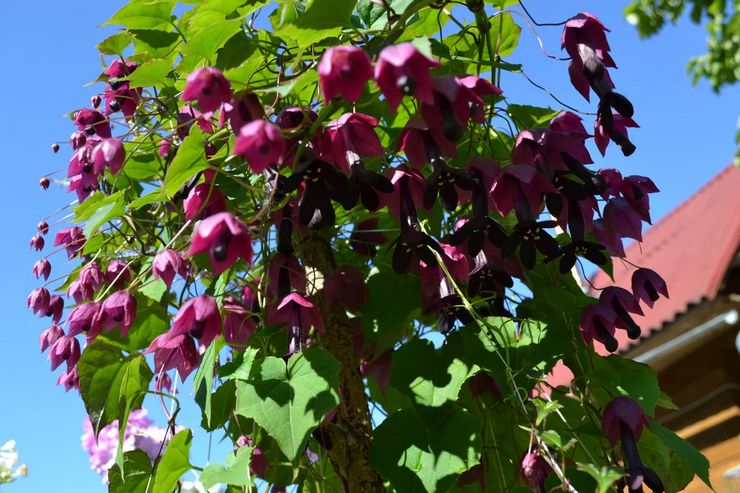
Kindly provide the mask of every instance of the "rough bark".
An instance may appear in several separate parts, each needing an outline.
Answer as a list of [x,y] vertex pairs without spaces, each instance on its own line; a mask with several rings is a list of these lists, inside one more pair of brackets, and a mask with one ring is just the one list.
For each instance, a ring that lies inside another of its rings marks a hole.
[[[329,436],[330,442],[328,454],[336,473],[342,482],[344,491],[349,493],[366,492],[385,492],[382,479],[369,464],[369,454],[372,438],[372,429],[368,402],[359,368],[359,361],[354,349],[353,330],[343,308],[339,306],[330,307],[323,305],[322,310],[326,330],[319,337],[320,345],[330,353],[340,364],[340,383],[339,392],[341,402],[331,423],[322,427],[322,431]],[[307,268],[314,271],[314,278],[319,281],[328,278],[337,267],[329,241],[318,233],[310,231],[298,240],[298,249]],[[309,284],[312,275],[309,271]]]

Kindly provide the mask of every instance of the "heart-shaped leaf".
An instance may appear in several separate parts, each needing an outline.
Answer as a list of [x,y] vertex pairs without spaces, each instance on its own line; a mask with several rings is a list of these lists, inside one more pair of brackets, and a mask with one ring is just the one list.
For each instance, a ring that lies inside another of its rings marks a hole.
[[237,413],[246,417],[252,418],[275,439],[283,453],[293,462],[304,450],[310,433],[318,426],[326,413],[338,404],[339,365],[330,354],[317,348],[310,348],[291,356],[287,364],[280,358],[268,357],[254,365],[248,381],[237,381]]

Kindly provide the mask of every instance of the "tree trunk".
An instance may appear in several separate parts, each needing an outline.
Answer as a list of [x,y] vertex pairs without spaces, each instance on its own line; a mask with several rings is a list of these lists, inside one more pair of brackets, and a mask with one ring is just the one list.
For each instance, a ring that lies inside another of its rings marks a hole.
[[[328,435],[331,443],[326,443],[330,460],[347,493],[385,492],[382,479],[369,464],[369,454],[372,438],[372,429],[368,402],[359,368],[359,360],[355,352],[353,330],[343,307],[321,305],[326,332],[319,334],[319,345],[328,351],[340,364],[340,377],[339,392],[340,400],[335,419],[327,426],[321,428]],[[329,241],[317,232],[310,231],[298,240],[298,249],[307,269],[307,278],[310,292],[321,288],[324,279],[330,277],[336,267],[334,256]]]

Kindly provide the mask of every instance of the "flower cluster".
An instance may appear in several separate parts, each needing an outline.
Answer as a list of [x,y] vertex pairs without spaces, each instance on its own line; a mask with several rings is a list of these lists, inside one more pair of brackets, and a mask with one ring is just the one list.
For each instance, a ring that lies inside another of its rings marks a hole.
[[[587,146],[590,138],[603,156],[612,140],[628,155],[635,151],[626,130],[635,126],[632,103],[614,90],[607,68],[615,68],[603,23],[588,13],[566,21],[561,43],[571,58],[569,70],[574,87],[588,100],[592,89],[600,100],[593,134],[575,113],[562,111],[528,129],[507,113],[517,128],[509,140],[498,137],[491,121],[502,116],[503,91],[459,61],[434,44],[434,55],[409,42],[329,47],[314,45],[315,63],[279,69],[289,82],[267,90],[223,67],[220,55],[210,60],[215,66],[187,65],[187,77],[176,69],[169,73],[178,84],[159,94],[131,86],[137,63],[120,58],[104,71],[105,90],[74,115],[73,152],[63,181],[76,196],[75,222],[102,220],[55,231],[53,245],[80,262],[53,295],[47,286],[53,269],[48,255],[34,263],[32,274],[48,283],[31,291],[26,301],[33,314],[52,320],[40,337],[41,352],[48,351],[53,371],[66,363],[58,381],[68,389],[79,387],[79,361],[86,345],[101,337],[132,343],[154,363],[155,391],[168,389],[175,378],[188,379],[213,343],[225,343],[230,359],[251,358],[249,344],[289,360],[309,346],[340,345],[353,377],[372,376],[382,393],[391,386],[397,345],[411,334],[400,329],[395,339],[368,332],[365,323],[372,296],[367,279],[388,274],[418,278],[420,288],[409,317],[451,339],[483,316],[513,319],[519,339],[523,314],[515,284],[567,276],[584,260],[606,269],[610,257],[624,257],[624,239],[641,241],[643,223],[651,223],[649,195],[659,190],[650,179],[595,167]],[[634,319],[668,292],[664,281],[652,270],[639,268],[633,274],[631,290],[609,286],[580,314],[580,333],[587,347],[597,340],[611,352],[619,350],[617,328],[636,340],[641,331]],[[614,445],[616,428],[629,466],[630,488],[660,483],[640,462],[634,444],[647,418],[618,404],[604,411],[604,433]],[[542,491],[555,463],[542,441],[517,451],[519,478],[534,491]],[[131,414],[124,437],[124,450],[143,449],[154,461],[167,433],[153,426],[143,410]],[[104,475],[112,463],[118,432],[115,422],[104,429],[96,443],[89,421],[82,441],[95,470]],[[505,400],[504,386],[478,362],[467,379],[466,396],[495,405]],[[235,445],[254,447],[249,468],[260,479],[272,473],[262,430],[255,426],[256,445],[240,431]],[[329,451],[332,421],[345,419],[351,405],[327,416],[312,436]],[[295,71],[312,71],[317,83],[310,98],[285,96],[305,80]],[[460,476],[458,483],[487,485],[487,465],[482,461]],[[37,226],[29,248],[42,252],[51,226],[44,219]],[[468,1],[478,21],[483,11],[482,2]],[[343,398],[351,393],[343,379],[340,388]],[[377,333],[404,327],[373,327]],[[213,364],[219,368],[224,354],[217,353]]]

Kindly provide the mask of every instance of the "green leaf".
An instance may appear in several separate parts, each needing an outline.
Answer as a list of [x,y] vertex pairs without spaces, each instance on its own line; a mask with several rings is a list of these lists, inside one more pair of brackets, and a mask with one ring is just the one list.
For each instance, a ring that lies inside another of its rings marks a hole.
[[306,10],[298,17],[296,22],[299,27],[311,29],[325,29],[335,27],[346,27],[350,26],[350,18],[353,10],[358,0],[344,0],[340,1],[332,0],[309,0],[306,5]]
[[93,213],[88,220],[83,229],[85,236],[89,238],[96,232],[99,227],[110,220],[124,215],[126,211],[123,204],[124,200],[123,191],[120,191],[100,201]]
[[236,410],[238,414],[255,420],[272,437],[289,460],[294,461],[300,457],[306,445],[310,434],[321,422],[325,414],[338,404],[339,365],[329,353],[317,348],[310,348],[291,356],[287,364],[282,359],[275,357],[267,357],[254,366],[248,381],[237,381],[237,401]]
[[166,194],[171,197],[197,173],[206,169],[208,165],[205,158],[205,147],[203,139],[203,134],[197,125],[192,125],[189,136],[185,138],[183,142],[178,149],[177,153],[167,170],[164,187]]
[[199,477],[200,482],[203,484],[204,488],[208,489],[220,483],[238,486],[246,486],[251,484],[248,472],[253,447],[246,447],[241,447],[235,452],[230,452],[225,461],[225,466],[220,464],[214,464],[208,465]]
[[147,487],[149,483],[152,472],[152,467],[150,458],[146,453],[138,449],[123,453],[123,460],[125,473],[122,477],[121,470],[118,464],[114,464],[108,473],[109,489],[109,493],[147,493]]
[[139,354],[124,356],[121,351],[110,343],[97,339],[86,347],[77,365],[80,379],[80,393],[89,416],[96,436],[104,426],[118,419],[121,428],[125,427],[129,411],[140,407],[153,375],[143,356]]
[[111,195],[107,195],[100,191],[97,191],[92,194],[83,202],[75,207],[74,208],[76,222],[83,222],[93,217],[100,208],[110,204],[115,204],[123,194],[122,190]]
[[396,490],[406,493],[447,491],[454,483],[458,475],[478,463],[480,452],[480,425],[472,415],[458,406],[449,403],[439,408],[405,409],[392,414],[379,426],[374,430],[373,442],[370,454],[370,463]]
[[391,375],[392,385],[411,396],[417,404],[429,407],[438,407],[451,400],[455,400],[463,384],[471,373],[471,368],[461,360],[457,358],[448,350],[448,346],[444,346],[440,349],[435,349],[430,341],[417,339],[408,342],[394,352]]
[[544,108],[525,105],[509,104],[507,107],[507,112],[514,122],[521,130],[538,128],[547,126],[552,118],[561,112],[550,108]]
[[606,493],[612,491],[611,487],[613,483],[623,476],[623,473],[621,469],[614,467],[603,467],[599,468],[592,464],[586,464],[578,463],[577,466],[578,470],[586,473],[596,480],[598,487],[598,493]]
[[274,32],[277,36],[291,38],[300,47],[307,47],[328,38],[334,38],[338,36],[340,32],[340,27],[331,27],[320,29],[302,27],[294,24],[286,24]]
[[[615,355],[604,357],[594,356],[593,362],[596,370],[592,377],[592,385],[594,389],[606,389],[612,394],[627,396],[638,402],[648,415],[654,416],[659,394],[659,388],[656,373],[647,365]],[[611,395],[597,396],[605,406],[612,399]]]
[[150,0],[148,1],[139,1],[131,2],[122,8],[107,21],[102,25],[122,25],[130,29],[159,30],[166,29],[171,26],[170,21],[171,15],[176,2],[169,0]]
[[221,48],[229,39],[241,30],[243,21],[240,19],[232,19],[215,23],[192,35],[189,39],[183,50],[186,54],[198,55],[210,60],[216,55],[217,50]]
[[374,342],[383,341],[387,347],[398,341],[399,336],[408,330],[415,311],[419,307],[421,300],[419,279],[413,276],[398,276],[391,270],[382,270],[370,276],[367,282],[368,289],[371,295],[361,310],[364,329],[365,344],[368,345]]
[[189,461],[189,453],[192,440],[192,432],[188,429],[178,432],[167,445],[166,451],[156,464],[151,492],[154,493],[173,493],[180,477],[191,468]]
[[225,344],[223,338],[219,337],[210,344],[203,355],[193,380],[195,396],[195,400],[200,406],[206,423],[210,428],[211,422],[211,401],[215,369],[216,363],[218,359],[218,354]]
[[491,20],[491,29],[490,33],[493,38],[492,41],[495,50],[501,58],[511,55],[518,45],[519,39],[521,32],[521,27],[515,23],[513,16],[509,13],[504,13]]
[[146,181],[156,177],[161,173],[162,166],[153,153],[143,153],[137,148],[141,145],[139,143],[131,144],[124,144],[128,158],[125,165],[122,170],[125,175],[135,180]]
[[156,189],[149,193],[136,199],[129,203],[128,208],[130,210],[136,210],[147,205],[155,203],[162,202],[168,200],[163,190],[161,189]]
[[133,353],[148,347],[151,341],[156,337],[166,332],[169,328],[169,316],[165,308],[158,302],[137,293],[136,297],[137,305],[136,320],[124,338],[120,338],[119,345],[120,343],[126,352]]
[[124,50],[133,42],[133,38],[129,32],[121,32],[116,34],[109,36],[96,46],[100,53],[104,55],[115,55],[122,56]]
[[218,371],[221,378],[234,379],[248,380],[259,351],[255,348],[251,347],[247,347],[243,352],[238,354],[238,355],[233,361],[220,366]]
[[685,462],[689,469],[701,479],[707,486],[712,487],[709,476],[709,462],[707,458],[690,443],[683,439],[673,432],[663,427],[657,423],[653,423],[652,428],[652,432],[663,441],[668,448]]
[[173,69],[171,61],[159,59],[143,63],[132,73],[128,77],[132,88],[162,86],[166,75]]

